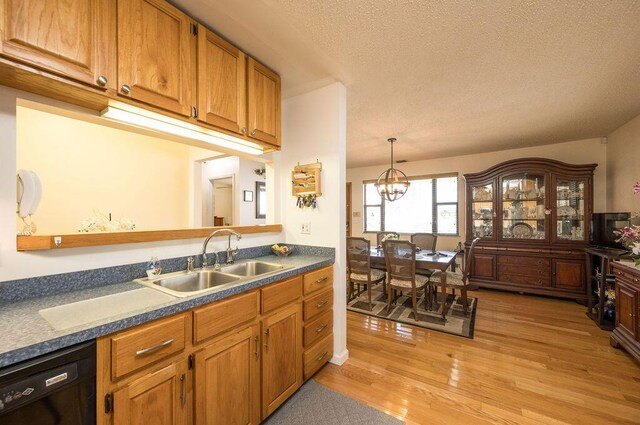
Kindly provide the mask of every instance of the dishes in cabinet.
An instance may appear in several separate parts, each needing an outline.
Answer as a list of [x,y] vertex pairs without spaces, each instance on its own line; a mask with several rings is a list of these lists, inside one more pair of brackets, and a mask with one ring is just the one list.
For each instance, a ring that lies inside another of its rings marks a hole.
[[569,206],[562,206],[558,207],[557,212],[558,217],[570,217],[572,218],[577,216],[577,212],[573,207]]
[[532,237],[533,233],[533,228],[527,223],[523,222],[519,222],[514,224],[511,228],[511,233],[513,237],[518,238],[525,238],[527,239]]
[[474,190],[474,196],[473,200],[475,201],[479,201],[483,202],[490,201],[492,200],[492,196],[491,191],[485,188],[481,188]]

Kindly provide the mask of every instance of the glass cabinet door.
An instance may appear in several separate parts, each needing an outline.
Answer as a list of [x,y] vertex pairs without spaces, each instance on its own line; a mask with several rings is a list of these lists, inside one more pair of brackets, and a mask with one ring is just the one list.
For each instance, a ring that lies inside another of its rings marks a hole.
[[585,221],[585,190],[586,184],[585,180],[566,179],[558,177],[556,180],[555,191],[556,198],[555,213],[555,233],[557,241],[582,241],[586,240]]
[[502,218],[501,239],[547,240],[545,201],[545,173],[518,173],[501,178],[501,194],[502,198],[501,207]]
[[480,237],[484,238],[495,239],[494,232],[494,226],[496,214],[494,210],[494,187],[493,183],[483,185],[471,186],[471,215],[472,233],[473,237]]

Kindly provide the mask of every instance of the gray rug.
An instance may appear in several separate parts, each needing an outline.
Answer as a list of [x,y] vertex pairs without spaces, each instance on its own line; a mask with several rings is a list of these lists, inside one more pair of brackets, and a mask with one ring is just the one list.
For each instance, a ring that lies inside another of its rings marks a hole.
[[364,425],[397,425],[404,424],[404,422],[357,401],[344,396],[317,383],[311,379],[300,388],[296,393],[265,421],[264,425]]

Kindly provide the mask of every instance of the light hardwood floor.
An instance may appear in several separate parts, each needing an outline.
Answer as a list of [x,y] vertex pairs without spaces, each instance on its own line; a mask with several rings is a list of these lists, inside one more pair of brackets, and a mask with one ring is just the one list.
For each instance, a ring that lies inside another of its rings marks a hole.
[[349,312],[347,318],[349,360],[341,367],[329,364],[315,376],[316,382],[413,424],[640,424],[640,365],[624,352],[609,346],[608,333],[599,329],[585,315],[585,307],[570,301],[482,290],[469,293],[479,299],[474,339],[462,338]]

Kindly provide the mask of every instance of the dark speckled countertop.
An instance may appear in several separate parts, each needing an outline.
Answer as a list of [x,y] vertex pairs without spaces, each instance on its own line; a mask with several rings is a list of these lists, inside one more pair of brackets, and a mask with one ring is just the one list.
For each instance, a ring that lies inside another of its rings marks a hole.
[[66,347],[172,314],[183,311],[293,276],[334,263],[334,256],[328,256],[326,251],[318,255],[292,255],[288,257],[262,256],[254,259],[277,263],[292,268],[266,276],[242,281],[236,286],[213,292],[206,293],[184,298],[174,298],[160,305],[130,312],[61,331],[56,331],[38,312],[44,309],[147,287],[139,283],[131,281],[85,288],[63,293],[0,303],[0,367],[6,366]]

